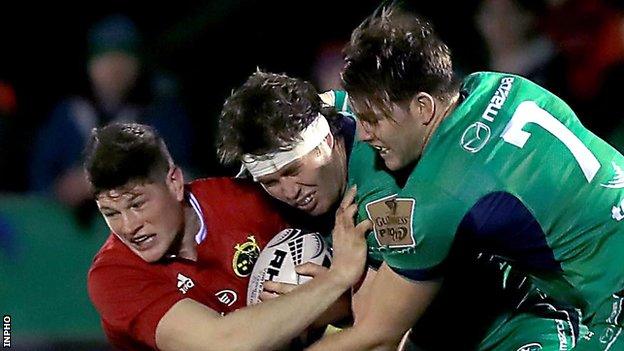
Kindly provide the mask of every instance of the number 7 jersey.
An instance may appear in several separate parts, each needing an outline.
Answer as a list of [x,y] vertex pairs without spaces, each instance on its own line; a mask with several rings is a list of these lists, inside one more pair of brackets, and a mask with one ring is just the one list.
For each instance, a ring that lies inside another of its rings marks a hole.
[[368,215],[374,222],[373,240],[369,237],[370,251],[378,253],[398,273],[415,280],[427,280],[443,274],[451,252],[471,248],[499,256],[530,275],[537,286],[550,296],[567,301],[591,314],[610,296],[624,288],[624,159],[620,153],[586,129],[567,104],[553,94],[524,78],[507,74],[482,72],[473,74],[465,79],[462,90],[463,100],[436,130],[403,188],[394,196],[364,204]]

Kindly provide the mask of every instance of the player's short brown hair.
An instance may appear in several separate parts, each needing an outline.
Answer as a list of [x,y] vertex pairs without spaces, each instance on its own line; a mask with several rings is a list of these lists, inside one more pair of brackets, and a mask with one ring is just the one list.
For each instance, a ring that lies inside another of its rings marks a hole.
[[[419,92],[425,92],[442,99],[451,92],[455,87],[450,49],[436,34],[430,23],[416,15],[407,13],[392,5],[382,9],[365,20],[355,29],[345,50],[346,61],[342,76],[343,83],[352,100],[365,101],[372,99],[379,101],[396,102],[409,99]],[[366,120],[367,116],[359,116]]]
[[102,191],[109,190],[124,186],[133,181],[146,182],[163,181],[173,163],[172,159],[163,140],[151,126],[133,123],[114,123],[93,130],[85,152],[85,160],[84,167],[93,190],[96,195]]
[[300,134],[316,117],[320,113],[327,118],[331,128],[334,133],[337,113],[334,108],[323,104],[316,89],[309,82],[279,74],[257,71],[251,75],[243,85],[232,93],[223,106],[219,121],[217,143],[218,154],[221,161],[226,164],[241,160],[244,154],[262,155],[280,150],[287,150],[300,138]]

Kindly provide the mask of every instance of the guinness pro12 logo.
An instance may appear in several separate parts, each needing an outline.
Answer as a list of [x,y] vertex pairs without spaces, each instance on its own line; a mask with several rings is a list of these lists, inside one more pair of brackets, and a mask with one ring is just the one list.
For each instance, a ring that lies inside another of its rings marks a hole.
[[415,201],[412,199],[396,198],[396,194],[366,204],[366,210],[369,218],[373,224],[373,230],[377,241],[380,246],[390,248],[412,247],[416,244],[413,233],[412,226],[412,218]]

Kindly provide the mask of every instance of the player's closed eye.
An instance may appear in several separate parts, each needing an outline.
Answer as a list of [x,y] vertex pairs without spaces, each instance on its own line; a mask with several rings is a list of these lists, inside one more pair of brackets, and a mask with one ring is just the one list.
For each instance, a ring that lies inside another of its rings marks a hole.
[[300,172],[300,167],[299,166],[290,168],[285,172],[284,172],[282,176],[287,177],[292,177],[297,176]]
[[132,203],[130,207],[133,209],[141,209],[145,203],[145,201],[140,201]]

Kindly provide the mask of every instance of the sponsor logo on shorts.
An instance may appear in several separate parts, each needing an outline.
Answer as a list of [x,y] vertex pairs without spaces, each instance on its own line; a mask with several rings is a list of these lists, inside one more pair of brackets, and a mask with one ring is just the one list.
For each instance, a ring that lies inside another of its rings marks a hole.
[[542,350],[542,347],[540,343],[534,342],[522,346],[515,351],[537,351]]
[[486,144],[489,140],[491,135],[491,131],[489,127],[485,124],[481,122],[476,122],[469,126],[464,132],[461,138],[461,146],[467,151],[473,153],[480,151]]
[[605,331],[600,337],[599,339],[600,343],[605,344],[612,344],[620,334],[622,330],[621,328],[614,326],[608,326]]
[[373,231],[376,239],[379,245],[388,248],[395,248],[412,247],[416,245],[412,228],[412,221],[415,204],[415,199],[397,198],[395,194],[366,204],[366,210],[369,218],[373,224]]
[[229,289],[225,289],[215,293],[215,295],[219,301],[220,302],[228,306],[232,306],[237,300],[237,295],[235,291]]
[[557,335],[559,340],[559,350],[562,351],[568,350],[568,342],[566,332],[566,325],[564,321],[560,320],[556,320]]
[[233,269],[236,275],[240,277],[246,277],[250,275],[252,271],[254,265],[260,253],[260,249],[253,235],[247,237],[248,240],[241,244],[237,244],[235,247],[235,250],[232,262]]

